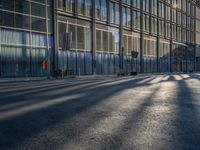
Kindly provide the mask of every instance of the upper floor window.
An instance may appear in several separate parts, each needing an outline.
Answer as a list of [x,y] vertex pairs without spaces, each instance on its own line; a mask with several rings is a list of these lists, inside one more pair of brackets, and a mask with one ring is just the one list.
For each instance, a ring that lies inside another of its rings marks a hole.
[[125,26],[130,27],[131,25],[131,13],[130,8],[123,7],[123,26]]
[[155,0],[152,0],[151,2],[152,14],[157,15],[157,2],[159,1]]
[[141,0],[133,0],[133,6],[139,9],[140,9],[141,4],[140,6],[141,3]]
[[132,16],[133,26],[133,28],[139,30],[140,30],[140,23],[141,13],[138,11],[133,11],[133,16],[132,14],[133,18]]
[[103,21],[107,21],[107,1],[105,0],[96,0],[96,9],[95,14],[96,12],[96,18],[102,20]]
[[163,2],[159,2],[159,17],[164,18],[164,3]]
[[58,9],[61,9],[67,11],[74,12],[75,4],[75,0],[57,0],[57,5]]
[[110,5],[110,22],[112,23],[119,24],[120,22],[120,18],[119,5],[120,4],[111,2]]
[[78,13],[85,16],[89,16],[90,17],[91,16],[92,4],[91,0],[78,0]]
[[149,8],[151,7],[149,7],[150,3],[149,0],[143,0],[143,10],[147,12],[149,12]]
[[123,3],[130,5],[131,5],[131,0],[123,0]]

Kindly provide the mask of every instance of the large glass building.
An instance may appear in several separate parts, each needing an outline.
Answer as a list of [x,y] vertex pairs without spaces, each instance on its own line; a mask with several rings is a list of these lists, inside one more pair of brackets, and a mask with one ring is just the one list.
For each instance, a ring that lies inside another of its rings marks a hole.
[[195,41],[196,45],[196,53],[195,51],[196,59],[196,69],[195,67],[196,71],[200,71],[200,6],[198,5],[197,4],[196,11],[196,43]]
[[[34,76],[53,75],[56,70],[72,70],[76,75],[105,74],[116,74],[120,72],[128,74],[136,71],[141,73],[160,72],[178,72],[193,71],[195,68],[195,39],[196,35],[195,28],[196,11],[194,2],[190,0],[0,0],[0,77],[25,76]],[[44,70],[42,63],[44,61],[48,61],[48,69]],[[138,57],[133,57],[134,53],[138,53]]]

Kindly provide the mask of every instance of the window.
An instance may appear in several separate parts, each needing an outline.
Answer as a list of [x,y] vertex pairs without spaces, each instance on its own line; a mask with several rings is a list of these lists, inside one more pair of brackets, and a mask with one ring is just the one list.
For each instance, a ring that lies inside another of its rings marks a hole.
[[92,4],[91,0],[78,0],[78,13],[82,15],[89,16],[90,18],[91,14]]
[[169,20],[170,20],[171,11],[170,10],[170,6],[166,5],[166,19]]
[[119,4],[115,4],[115,23],[118,24],[120,23],[120,15]]
[[46,15],[45,6],[43,5],[38,4],[34,3],[31,3],[31,14],[35,16],[41,17],[45,17]]
[[131,25],[131,16],[130,12],[131,14],[130,8],[123,7],[123,26],[125,26],[130,27]]
[[32,26],[32,30],[44,32],[46,32],[46,20],[44,19],[33,17],[30,19],[32,20],[31,24]]
[[164,3],[163,2],[159,2],[159,17],[164,18]]
[[151,1],[152,9],[152,14],[157,15],[157,0],[153,0]]
[[165,26],[166,32],[166,36],[169,37],[170,37],[170,23],[168,22],[166,22],[166,28]]
[[181,17],[182,19],[181,14],[182,13],[178,11],[177,14],[177,24],[179,24],[180,26],[181,22]]
[[1,3],[1,7],[6,10],[14,11],[14,0],[2,0]]
[[119,30],[115,28],[112,28],[100,25],[96,25],[98,26],[96,30],[96,39],[97,51],[111,52],[118,53],[119,51]]
[[66,18],[65,17],[66,21],[62,20],[63,18],[60,18],[58,19],[63,21],[58,23],[59,39],[59,48],[62,48],[63,42],[64,33],[66,33],[66,32],[71,34],[71,50],[83,50],[90,51],[91,49],[91,26],[89,22],[80,20],[77,20],[77,23],[74,19]]
[[163,20],[159,20],[159,35],[164,36],[165,29],[164,26],[164,21]]
[[1,17],[3,19],[0,19],[0,24],[3,26],[14,27],[14,14],[9,12],[0,11]]
[[111,40],[112,38],[112,43],[109,43],[114,46],[112,50],[112,52],[119,53],[119,29],[115,28],[109,28],[109,32],[112,32],[112,36]]
[[100,0],[96,0],[96,4],[95,8],[96,18],[99,19],[100,19],[101,9],[100,4]]
[[17,14],[15,14],[15,27],[18,28],[29,29],[30,27],[30,17],[28,16]]
[[[75,3],[74,0],[66,0],[66,10],[72,12],[74,12],[74,7]],[[86,5],[87,7],[87,2]],[[87,8],[86,9],[87,11]]]
[[[73,24],[68,24],[68,32],[71,33],[72,37],[72,41],[71,39],[72,42],[71,49],[76,49],[76,26]],[[61,38],[61,40],[62,40],[62,39]]]
[[101,31],[100,30],[96,30],[96,47],[97,51],[102,51],[104,50],[100,47],[102,46],[101,41],[102,41],[101,38],[102,40],[101,35]]
[[17,12],[29,14],[30,13],[29,10],[29,2],[24,0],[15,0],[15,11]]
[[57,0],[57,5],[59,9],[63,9],[63,0]]
[[102,21],[107,21],[107,1],[105,0],[96,0],[96,18],[101,20]]
[[115,23],[115,7],[114,3],[111,3],[110,6],[110,21],[111,23]]
[[126,12],[127,8],[125,7],[123,7],[123,26],[126,26],[127,22],[127,10]]
[[147,14],[143,14],[143,31],[148,32],[149,32],[149,16]]
[[64,23],[59,22],[58,24],[59,32],[58,34],[59,38],[59,47],[63,47],[63,40],[64,34],[66,31],[66,24]]
[[119,4],[117,3],[112,3],[111,1],[110,6],[110,22],[112,23],[119,24],[120,23],[120,19]]
[[109,34],[108,33],[110,32],[104,31],[102,33],[102,38],[103,44],[102,42],[103,47],[103,51],[108,52],[109,50],[108,45],[109,39],[108,38]]
[[130,5],[131,5],[131,0],[123,0],[123,3]]
[[150,3],[149,0],[143,0],[143,11],[149,12],[149,7]]
[[176,29],[176,25],[174,23],[172,26],[172,38],[175,39],[176,39],[176,31],[177,33]]
[[151,23],[152,21],[151,25],[152,29],[151,27],[151,32],[155,34],[157,34],[157,18],[153,17],[152,16]]
[[139,11],[133,11],[133,28],[139,30],[140,30],[140,18],[141,16]]
[[141,0],[133,0],[133,6],[139,9],[140,9],[140,6]]
[[172,9],[172,20],[175,24],[176,22],[176,9]]
[[101,20],[103,21],[107,21],[107,4],[106,0],[101,0]]
[[84,50],[85,48],[85,38],[84,27],[80,26],[77,26],[77,34],[78,32],[77,41],[77,49]]
[[182,24],[185,28],[186,26],[186,14],[183,14],[182,17]]

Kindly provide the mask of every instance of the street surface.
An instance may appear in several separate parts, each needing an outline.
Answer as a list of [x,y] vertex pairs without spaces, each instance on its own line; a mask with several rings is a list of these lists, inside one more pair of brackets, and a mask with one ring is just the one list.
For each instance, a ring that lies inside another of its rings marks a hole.
[[173,75],[140,75],[136,77],[98,77],[85,78],[44,81],[20,82],[0,83],[0,150],[119,150],[125,150],[138,149],[145,150],[149,149],[156,150],[200,150],[200,74],[175,74]]

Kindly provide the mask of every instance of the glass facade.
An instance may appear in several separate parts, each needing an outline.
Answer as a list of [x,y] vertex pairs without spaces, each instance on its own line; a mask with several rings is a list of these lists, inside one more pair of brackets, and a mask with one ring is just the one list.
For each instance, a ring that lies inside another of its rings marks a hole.
[[[196,23],[195,21],[196,25],[196,43],[195,41],[196,45],[196,53],[195,51],[196,58],[195,56],[196,60],[196,68],[194,68],[198,71],[200,71],[200,9],[199,5],[198,6],[197,8],[196,6]],[[198,4],[199,4],[200,4],[199,2]]]
[[[180,72],[194,69],[194,48],[196,36],[195,27],[198,22],[195,21],[195,4],[189,0],[181,1],[183,0],[55,0],[0,0],[0,77],[25,76],[43,76],[58,70],[72,70],[76,74],[113,74],[122,71],[128,74],[133,71],[146,72]],[[42,68],[42,62],[46,60],[50,63],[47,71]],[[132,52],[138,52],[138,58],[132,58]]]
[[42,61],[47,60],[52,46],[52,30],[50,26],[51,20],[50,11],[52,11],[51,5],[50,1],[45,0],[41,1],[15,0],[10,1],[0,0],[0,12],[1,16],[0,23],[0,77],[31,76],[41,76],[45,75],[49,72],[42,69]]

